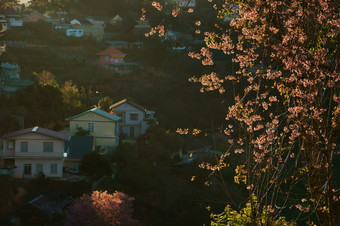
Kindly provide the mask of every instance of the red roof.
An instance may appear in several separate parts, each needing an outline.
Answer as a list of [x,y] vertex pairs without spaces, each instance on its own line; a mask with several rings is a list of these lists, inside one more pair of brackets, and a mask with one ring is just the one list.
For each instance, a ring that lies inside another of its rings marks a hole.
[[120,51],[114,47],[108,47],[108,48],[98,54],[99,55],[109,56],[116,55],[126,55],[126,54]]
[[2,139],[7,139],[13,137],[26,134],[29,133],[36,133],[51,137],[62,140],[69,140],[71,136],[54,131],[50,130],[36,126],[36,127],[25,129],[9,133],[3,135]]

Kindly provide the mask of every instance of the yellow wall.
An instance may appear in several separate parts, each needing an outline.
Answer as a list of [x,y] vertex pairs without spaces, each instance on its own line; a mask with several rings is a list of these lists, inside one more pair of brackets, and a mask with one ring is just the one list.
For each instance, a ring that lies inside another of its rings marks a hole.
[[77,129],[75,128],[79,127],[84,128],[82,129],[88,130],[88,123],[94,123],[94,132],[89,134],[95,137],[95,144],[97,145],[101,145],[102,147],[111,146],[115,147],[116,145],[116,122],[113,121],[104,117],[93,112],[89,112],[85,114],[71,120],[70,121],[70,131],[71,135],[75,135]]

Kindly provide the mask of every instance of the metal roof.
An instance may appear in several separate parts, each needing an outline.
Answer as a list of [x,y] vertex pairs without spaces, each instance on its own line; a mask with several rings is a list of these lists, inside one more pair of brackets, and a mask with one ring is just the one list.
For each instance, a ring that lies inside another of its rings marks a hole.
[[130,104],[131,105],[142,111],[146,111],[146,108],[138,104],[127,99],[124,99],[110,106],[110,109],[112,109],[124,103]]
[[120,117],[111,114],[98,108],[95,108],[91,109],[87,111],[81,113],[74,116],[69,117],[64,120],[71,120],[78,117],[90,112],[93,112],[99,115],[109,119],[113,121],[118,122],[120,119]]
[[68,141],[70,138],[70,136],[65,134],[60,133],[55,131],[43,128],[36,126],[37,127],[29,128],[25,129],[9,133],[3,135],[2,139],[7,139],[13,137],[22,135],[30,133],[35,133],[51,137],[62,140]]
[[123,56],[128,55],[120,51],[114,47],[108,47],[108,48],[98,54],[99,55],[107,56],[118,55],[125,55]]
[[3,68],[14,69],[19,69],[21,68],[17,65],[6,63],[1,63],[1,67]]
[[84,156],[83,155],[92,151],[94,137],[92,136],[71,136],[71,138],[69,142],[69,153],[68,158],[71,159],[80,159]]

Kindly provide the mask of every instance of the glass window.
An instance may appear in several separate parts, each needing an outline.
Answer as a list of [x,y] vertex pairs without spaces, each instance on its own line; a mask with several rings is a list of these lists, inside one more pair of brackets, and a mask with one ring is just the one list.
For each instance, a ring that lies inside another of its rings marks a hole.
[[124,122],[125,120],[124,121],[125,116],[124,118],[124,113],[122,112],[117,112],[116,115],[121,118],[119,122]]
[[53,152],[53,142],[43,142],[43,152]]
[[134,127],[130,127],[130,137],[134,137],[135,135],[134,131]]
[[109,62],[107,61],[109,61],[109,56],[105,56],[105,61]]
[[51,164],[50,167],[50,173],[53,174],[57,174],[57,164]]
[[15,141],[13,140],[8,140],[7,144],[7,148],[11,150],[14,150],[15,146]]
[[138,120],[138,114],[130,114],[130,120]]
[[26,175],[30,175],[32,171],[32,165],[30,164],[24,164],[24,174]]
[[37,176],[38,174],[43,172],[43,164],[39,163],[37,163],[36,166],[36,172]]
[[94,123],[88,123],[88,130],[90,133],[94,133]]
[[21,142],[20,144],[21,148],[21,152],[28,152],[28,142]]

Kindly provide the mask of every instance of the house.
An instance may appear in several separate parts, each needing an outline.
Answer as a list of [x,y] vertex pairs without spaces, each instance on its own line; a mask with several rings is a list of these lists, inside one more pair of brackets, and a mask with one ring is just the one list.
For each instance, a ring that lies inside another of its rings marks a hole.
[[144,34],[150,31],[151,27],[151,26],[148,20],[136,20],[136,25],[134,27],[133,32],[135,33],[142,34],[140,33]]
[[65,159],[65,167],[69,173],[78,173],[81,160],[83,156],[84,155],[94,150],[95,149],[94,144],[94,137],[92,136],[71,136],[71,138],[68,145],[68,150],[67,159]]
[[71,197],[65,197],[64,195],[60,195],[56,197],[51,195],[44,195],[39,195],[11,213],[12,218],[12,222],[15,225],[50,225],[52,222],[55,223],[55,219],[52,217],[56,214],[62,214],[68,206],[75,200]]
[[196,0],[171,0],[176,3],[179,7],[184,8],[196,7]]
[[20,74],[20,67],[17,65],[10,64],[6,63],[1,63],[0,87],[0,95],[4,94],[8,96],[13,96],[18,89],[21,89],[30,86],[34,84],[34,81],[26,79],[20,79],[19,72]]
[[166,30],[166,31],[163,38],[165,39],[163,40],[167,40],[172,42],[172,49],[175,50],[185,50],[186,46],[189,46],[191,42],[192,44],[193,38],[190,34],[188,34],[171,30]]
[[112,25],[117,25],[121,23],[122,23],[123,20],[122,17],[121,17],[118,15],[116,15],[116,16],[109,20],[108,23]]
[[125,135],[132,138],[137,137],[145,133],[149,127],[149,120],[154,121],[156,124],[157,122],[154,117],[154,112],[148,110],[144,107],[127,99],[124,99],[110,106],[110,108],[113,114],[121,118],[119,125],[119,130],[120,134]]
[[119,133],[117,124],[120,119],[118,116],[110,114],[107,112],[97,108],[94,108],[89,110],[68,118],[66,120],[70,122],[69,132],[71,136],[76,135],[78,129],[76,128],[81,128],[90,132],[90,135],[94,137],[94,142],[95,146],[99,147],[99,149],[109,150],[110,148],[114,148],[118,145]]
[[98,41],[99,41],[103,40],[104,34],[104,30],[105,26],[104,21],[94,19],[90,17],[89,18],[81,19],[73,19],[70,24],[71,27],[69,28],[74,29],[78,29],[78,30],[82,29],[83,31],[83,35],[88,37],[92,37]]
[[137,66],[133,63],[129,63],[124,61],[126,54],[111,46],[106,49],[98,54],[99,56],[99,66],[104,69],[106,70],[113,71],[119,73],[124,73],[131,72]]
[[25,10],[23,14],[23,22],[28,23],[32,23],[32,22],[34,23],[39,21],[40,20],[44,21],[48,21],[49,18],[38,12],[34,10],[28,9],[29,10]]
[[23,21],[21,15],[19,15],[15,9],[9,7],[7,8],[1,8],[0,11],[1,24],[5,25],[6,23],[7,27],[7,28],[16,27],[22,27],[23,25]]
[[70,21],[70,24],[73,25],[81,25],[80,21],[76,19],[74,19]]
[[19,79],[20,67],[17,65],[15,65],[7,63],[1,63],[1,77],[6,80],[9,79]]
[[14,173],[14,177],[21,178],[30,178],[35,177],[42,173],[47,177],[56,178],[61,178],[63,174],[64,161],[66,153],[65,146],[65,142],[70,139],[69,135],[64,134],[36,126],[36,127],[21,130],[6,134],[2,136],[3,144],[3,150],[2,155],[4,166],[15,166]]
[[66,36],[69,37],[83,37],[84,35],[84,30],[82,29],[77,29],[69,28],[67,29],[66,30]]

